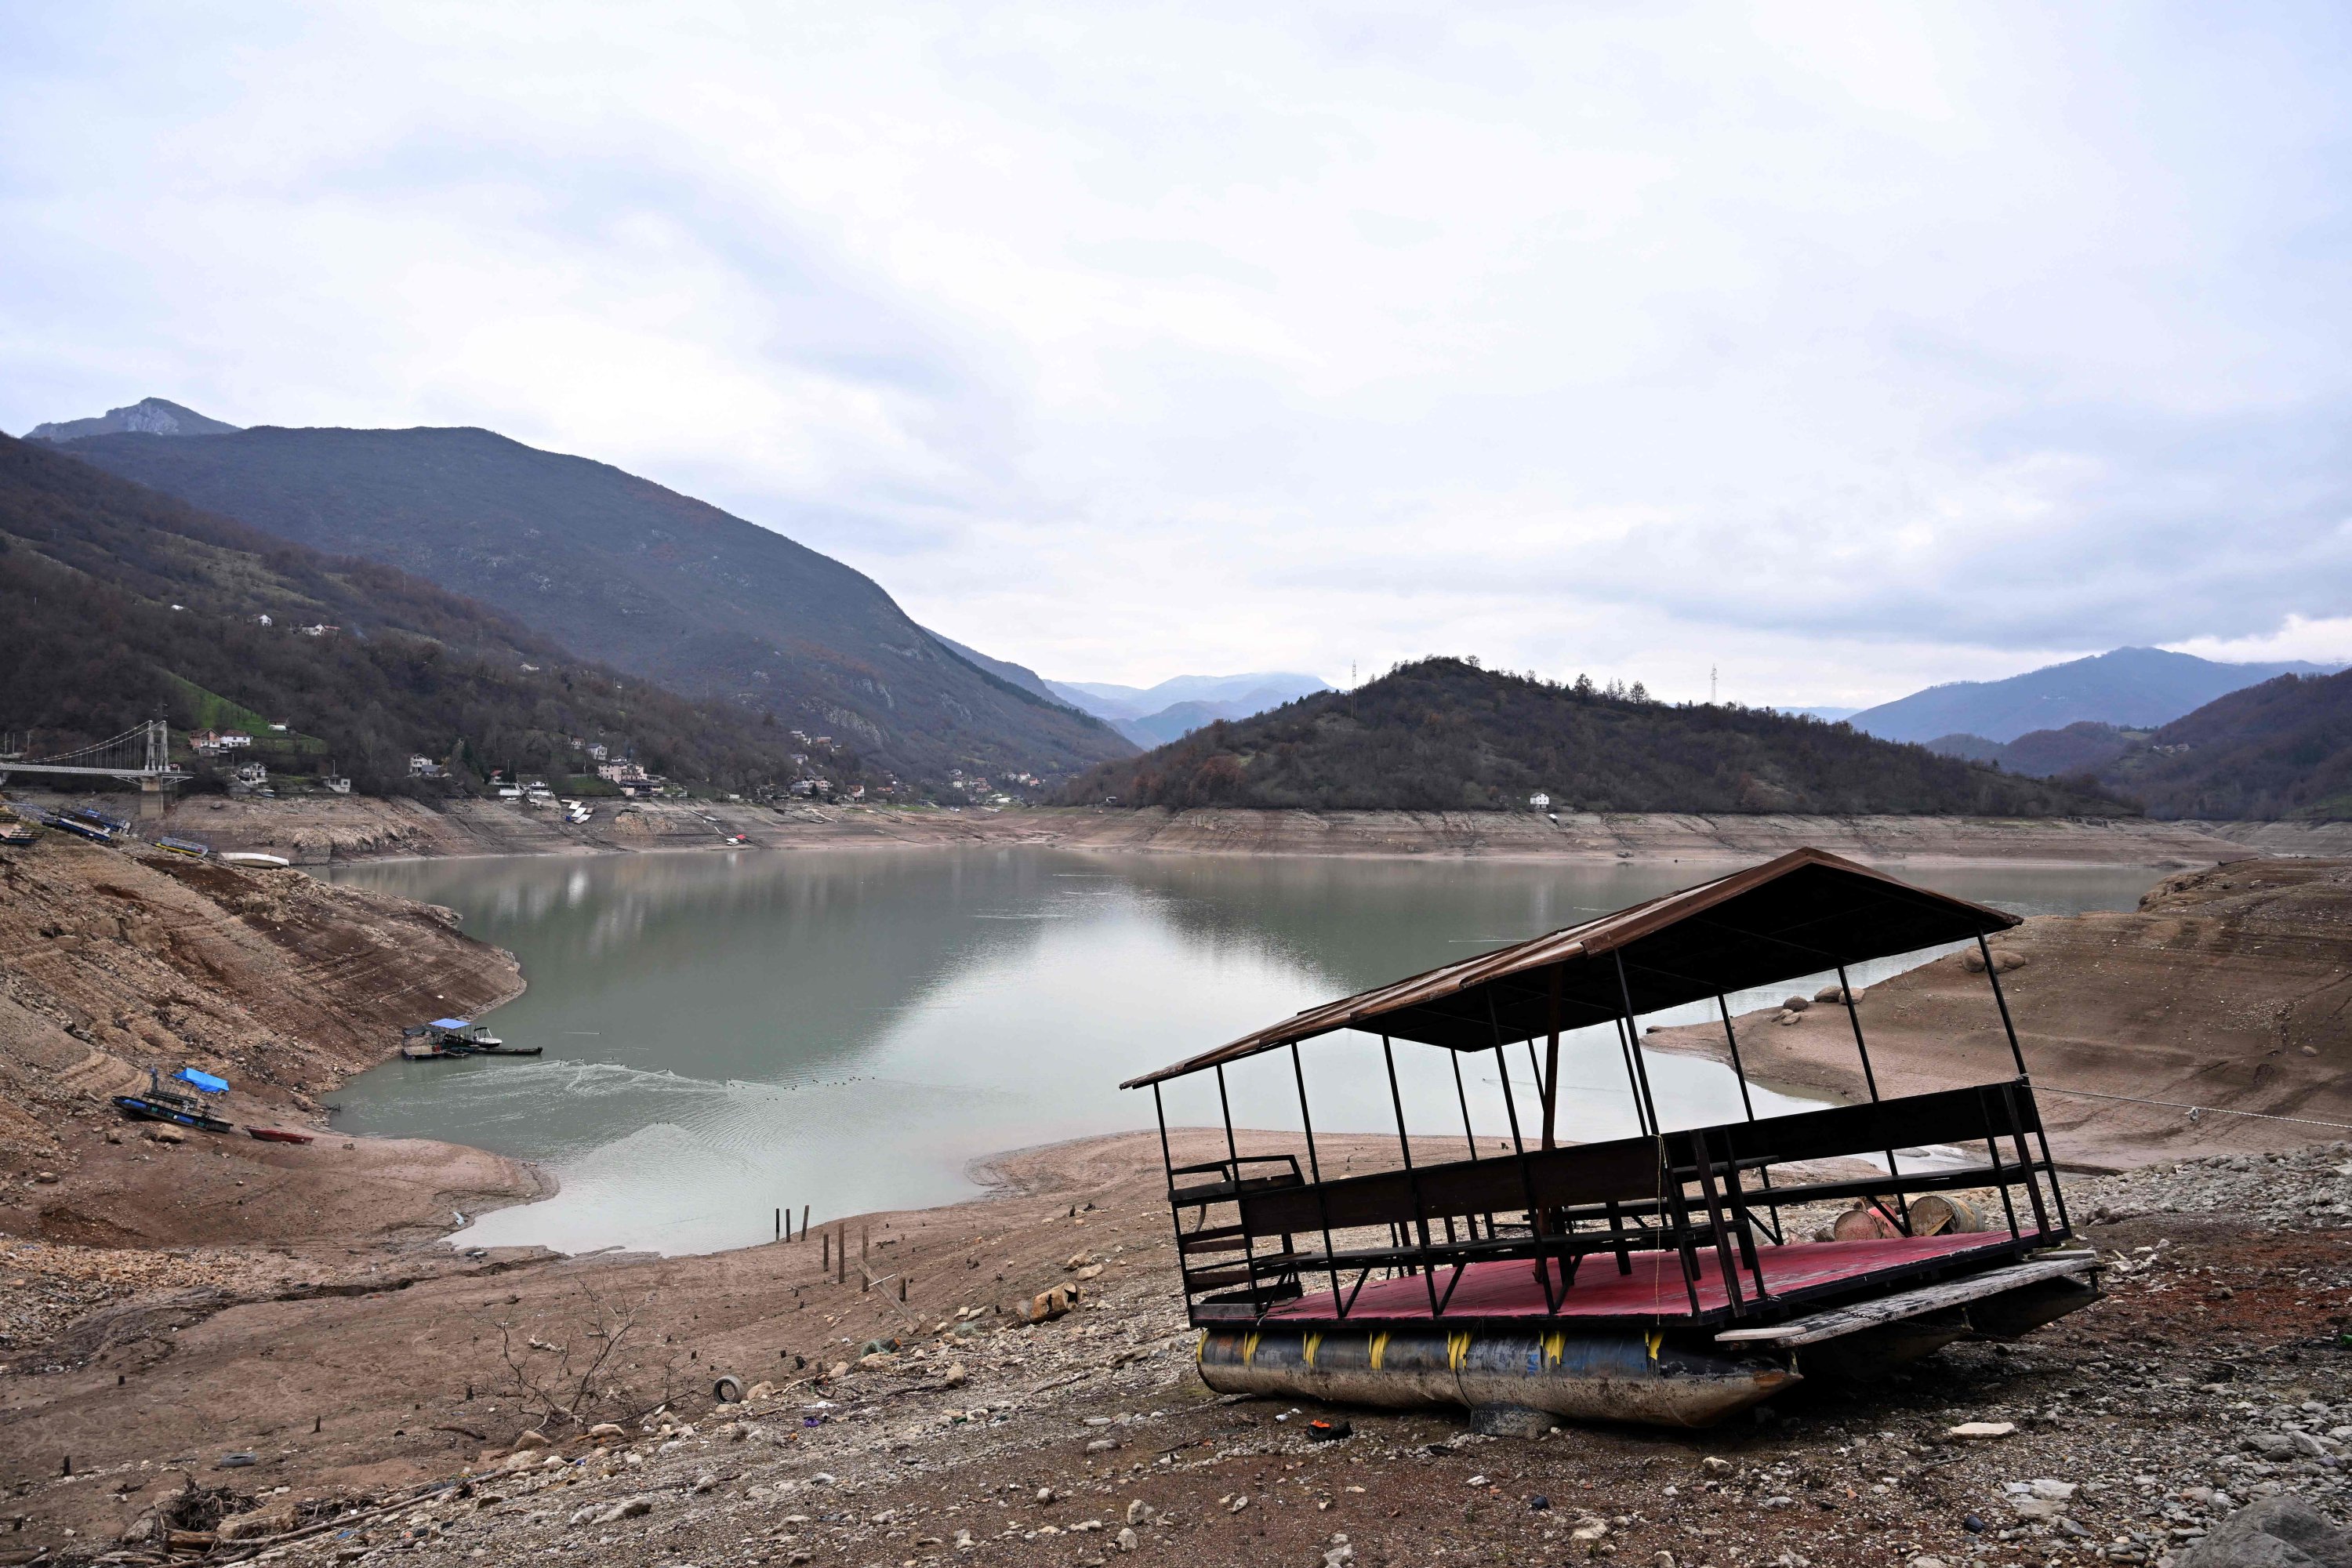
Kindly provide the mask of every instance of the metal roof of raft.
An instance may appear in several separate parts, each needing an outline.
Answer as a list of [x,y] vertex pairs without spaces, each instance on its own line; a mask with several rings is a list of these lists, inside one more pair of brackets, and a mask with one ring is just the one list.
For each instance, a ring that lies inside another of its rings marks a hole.
[[1824,850],[1805,847],[1759,865],[1587,921],[1309,1009],[1221,1047],[1121,1084],[1138,1089],[1346,1028],[1370,1028],[1390,1037],[1470,1052],[1619,1019],[2009,929],[2021,921],[2005,911],[1912,885]]

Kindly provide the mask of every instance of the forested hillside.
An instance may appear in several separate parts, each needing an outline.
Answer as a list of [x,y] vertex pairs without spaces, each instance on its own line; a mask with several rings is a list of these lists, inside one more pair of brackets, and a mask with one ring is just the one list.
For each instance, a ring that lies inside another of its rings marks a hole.
[[115,473],[314,550],[378,561],[496,606],[518,623],[583,655],[691,697],[749,705],[812,732],[830,732],[909,779],[944,780],[953,769],[987,773],[1010,769],[1061,777],[1134,749],[1103,722],[972,664],[918,625],[869,577],[772,531],[601,462],[539,450],[480,429],[350,430],[263,427],[196,437],[106,433],[74,439],[61,450]]
[[1272,808],[1459,810],[1527,809],[1531,794],[1548,794],[1554,810],[1957,814],[1994,816],[2114,815],[2124,808],[2095,791],[2013,775],[1815,721],[1728,706],[1677,706],[1491,671],[1457,659],[1437,658],[1402,667],[1352,693],[1319,693],[1248,721],[1218,723],[1139,758],[1093,770],[1067,792],[1073,804],[1115,799],[1120,805],[1232,805]]
[[2352,819],[2352,670],[2327,676],[2286,676],[2230,694],[2165,727],[2100,770],[2101,782],[2144,803],[2151,815],[2169,818],[2269,819],[2295,817]]
[[[412,752],[554,777],[583,767],[572,737],[632,750],[649,770],[740,791],[793,778],[792,744],[772,718],[718,704],[698,704],[580,659],[495,611],[379,563],[325,556],[120,479],[39,444],[0,437],[0,723],[37,755],[106,738],[157,715],[187,728],[244,710],[320,742],[314,749],[367,792],[404,790]],[[836,778],[857,768],[845,757],[830,770]]]

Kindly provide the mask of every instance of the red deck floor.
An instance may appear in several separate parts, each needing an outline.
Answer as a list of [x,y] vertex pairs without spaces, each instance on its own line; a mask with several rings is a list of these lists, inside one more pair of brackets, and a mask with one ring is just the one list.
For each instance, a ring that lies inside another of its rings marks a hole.
[[[1979,1249],[2010,1246],[2013,1240],[2005,1229],[1988,1233],[1761,1247],[1759,1255],[1766,1285],[1774,1295],[1812,1290],[1881,1271],[1936,1262]],[[1672,1252],[1645,1251],[1631,1254],[1632,1273],[1620,1275],[1613,1255],[1599,1254],[1585,1258],[1558,1315],[1571,1318],[1689,1317],[1690,1308],[1679,1258]],[[1529,1261],[1473,1263],[1445,1304],[1444,1318],[1546,1317],[1544,1294]],[[1428,1287],[1420,1276],[1368,1283],[1348,1310],[1348,1320],[1427,1321],[1431,1318]],[[1265,1321],[1328,1321],[1336,1315],[1327,1276],[1318,1289],[1310,1279],[1306,1295],[1270,1308]],[[1703,1312],[1729,1305],[1712,1249],[1699,1254],[1698,1300]],[[1753,1279],[1742,1266],[1736,1276],[1745,1297],[1753,1297]],[[1435,1277],[1442,1300],[1454,1272],[1441,1267]],[[1342,1293],[1353,1282],[1342,1275]]]

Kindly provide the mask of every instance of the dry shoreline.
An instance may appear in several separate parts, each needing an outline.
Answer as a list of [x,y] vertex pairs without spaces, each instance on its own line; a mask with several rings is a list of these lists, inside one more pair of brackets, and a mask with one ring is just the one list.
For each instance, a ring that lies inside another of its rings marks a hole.
[[1532,813],[1285,812],[1037,807],[998,810],[755,805],[672,801],[598,802],[591,823],[573,827],[547,812],[477,800],[446,802],[437,809],[412,800],[336,797],[270,801],[208,796],[174,802],[155,826],[217,847],[277,853],[305,866],[355,859],[724,848],[737,833],[751,847],[778,848],[1044,847],[1141,853],[1447,858],[1759,860],[1806,844],[1869,861],[1929,865],[2031,862],[2053,866],[2141,866],[2172,870],[2252,856],[2352,855],[2352,823],[2159,823],[2138,819],[1998,819],[1895,816],[1704,816],[1675,814],[1563,815],[1556,824]]

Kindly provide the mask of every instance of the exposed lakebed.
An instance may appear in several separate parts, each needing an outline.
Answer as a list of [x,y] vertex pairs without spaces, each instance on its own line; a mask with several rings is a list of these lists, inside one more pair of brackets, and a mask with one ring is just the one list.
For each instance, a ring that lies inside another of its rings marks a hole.
[[[1150,1094],[1119,1092],[1118,1082],[1330,998],[1574,922],[1722,872],[1719,863],[1164,858],[1019,848],[736,852],[574,858],[523,857],[358,864],[331,876],[460,910],[468,932],[519,954],[530,989],[490,1020],[506,1039],[545,1047],[539,1059],[387,1062],[340,1090],[337,1126],[362,1132],[441,1138],[544,1163],[563,1185],[553,1199],[483,1216],[465,1235],[468,1242],[699,1252],[767,1239],[777,1206],[809,1205],[816,1219],[973,1196],[971,1161],[1012,1147],[1151,1124]],[[1911,879],[2025,914],[2131,908],[2158,874],[2147,868],[2005,866],[1905,871]],[[1393,1125],[1376,1043],[1346,1034],[1302,1048],[1319,1131],[1379,1131]],[[1584,1031],[1563,1046],[1562,1136],[1607,1138],[1635,1130],[1617,1047],[1608,1031]],[[1738,1094],[1728,1070],[1696,1058],[1644,1053],[1667,1126],[1737,1117]],[[1414,1046],[1397,1053],[1415,1134],[1460,1134],[1454,1084],[1444,1054]],[[1288,1057],[1276,1054],[1230,1069],[1234,1120],[1256,1127],[1297,1127]],[[1509,1121],[1493,1056],[1465,1060],[1465,1089],[1480,1134],[1507,1134]],[[1171,1122],[1215,1122],[1214,1085],[1186,1082],[1170,1093]],[[1514,1051],[1513,1091],[1529,1116],[1527,1057]],[[1759,1089],[1759,1111],[1794,1102]]]

